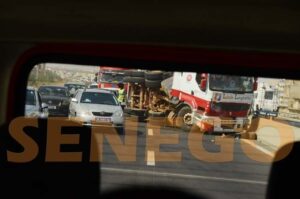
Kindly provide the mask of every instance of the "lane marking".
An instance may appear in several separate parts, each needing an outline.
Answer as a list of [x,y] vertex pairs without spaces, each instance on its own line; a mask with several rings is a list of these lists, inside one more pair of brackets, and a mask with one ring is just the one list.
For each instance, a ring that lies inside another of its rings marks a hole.
[[148,129],[148,134],[149,136],[153,136],[153,129]]
[[147,166],[155,166],[155,152],[150,150],[148,150],[147,153]]
[[275,155],[275,154],[262,147],[257,144],[253,144],[255,143],[252,141],[242,139],[240,140],[248,144],[264,153],[269,156],[274,157]]
[[148,175],[160,177],[174,177],[181,178],[198,179],[214,181],[227,182],[241,183],[250,184],[254,184],[267,185],[267,182],[263,181],[251,180],[243,179],[227,178],[208,176],[199,175],[181,174],[177,173],[161,172],[157,172],[142,170],[121,169],[118,168],[101,167],[101,171],[114,172],[118,172],[127,174],[131,174]]
[[[147,166],[155,166],[155,152],[151,150],[148,150],[147,153]],[[153,136],[153,129],[148,129],[148,136]]]

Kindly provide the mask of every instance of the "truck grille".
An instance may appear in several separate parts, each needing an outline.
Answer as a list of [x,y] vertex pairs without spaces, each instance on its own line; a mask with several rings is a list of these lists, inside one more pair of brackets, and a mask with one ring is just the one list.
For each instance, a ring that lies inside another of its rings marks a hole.
[[45,102],[49,105],[59,105],[61,101],[62,100],[56,100],[50,99]]
[[245,111],[249,110],[250,106],[250,104],[245,104],[229,103],[212,103],[211,106],[212,110],[217,111],[215,112],[222,111]]
[[95,116],[102,116],[109,117],[113,115],[113,113],[105,112],[93,112],[91,113]]

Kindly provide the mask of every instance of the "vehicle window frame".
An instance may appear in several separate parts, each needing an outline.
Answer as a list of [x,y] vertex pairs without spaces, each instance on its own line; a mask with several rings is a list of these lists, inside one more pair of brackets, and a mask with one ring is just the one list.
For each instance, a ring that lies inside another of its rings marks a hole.
[[40,95],[38,91],[36,91],[37,96],[38,100],[38,102],[40,110],[42,109],[42,100]]
[[76,98],[79,104],[80,102],[82,91],[81,90],[77,90],[74,97],[75,97],[75,100]]

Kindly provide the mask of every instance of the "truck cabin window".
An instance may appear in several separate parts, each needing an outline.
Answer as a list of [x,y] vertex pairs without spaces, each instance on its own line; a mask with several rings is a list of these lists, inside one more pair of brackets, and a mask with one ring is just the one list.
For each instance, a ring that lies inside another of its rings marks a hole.
[[75,122],[81,127],[93,130],[96,137],[102,135],[97,141],[100,155],[97,161],[101,161],[101,189],[104,191],[135,184],[142,185],[173,185],[187,189],[194,193],[204,194],[212,198],[265,198],[266,188],[271,164],[274,160],[274,154],[282,145],[300,139],[300,80],[295,80],[264,77],[264,73],[259,77],[243,75],[237,76],[222,74],[214,74],[203,71],[192,72],[188,71],[166,71],[138,69],[131,69],[124,66],[111,66],[101,65],[95,66],[52,63],[43,63],[33,67],[28,79],[26,102],[24,104],[24,115],[31,117],[51,119],[58,116],[65,121]]
[[238,76],[220,75],[211,74],[210,77],[210,86],[211,90],[222,91],[241,92],[253,92],[253,78],[249,77]]

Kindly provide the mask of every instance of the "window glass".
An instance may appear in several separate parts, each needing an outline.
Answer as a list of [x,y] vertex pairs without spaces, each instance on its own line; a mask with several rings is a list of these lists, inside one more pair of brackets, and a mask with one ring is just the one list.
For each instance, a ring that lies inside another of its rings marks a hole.
[[249,92],[253,91],[253,78],[249,77],[237,76],[221,75],[217,75],[211,74],[210,77],[210,87],[212,90],[221,91],[226,91],[241,92],[245,92],[243,91]]
[[83,92],[81,98],[80,102],[83,103],[97,104],[112,105],[117,105],[117,101],[114,95],[106,93],[90,92]]
[[65,88],[53,87],[42,87],[39,89],[39,93],[42,95],[60,96],[67,96],[67,92]]
[[27,90],[26,95],[26,105],[36,105],[36,100],[35,91],[33,90]]
[[270,100],[274,99],[273,98],[273,94],[275,94],[271,91],[266,91],[265,94],[265,99]]
[[[43,102],[49,105],[49,117],[60,115],[65,122],[70,121],[83,128],[88,128],[87,132],[93,132],[97,137],[98,154],[100,164],[101,176],[101,190],[105,191],[137,184],[140,185],[175,186],[186,189],[192,193],[206,194],[209,198],[265,198],[271,165],[274,160],[274,154],[285,142],[300,141],[300,80],[295,80],[263,77],[243,76],[234,76],[229,74],[208,73],[204,71],[191,72],[187,71],[166,71],[141,69],[119,68],[124,66],[96,66],[57,64],[47,63],[41,66],[35,66],[32,71],[28,80],[28,85],[39,89]],[[27,91],[26,104],[35,104],[34,91]],[[68,96],[63,98],[67,89],[71,89],[77,100],[72,99]],[[90,89],[94,85],[98,85],[99,89]],[[26,107],[29,113],[32,107]],[[83,139],[81,134],[77,139]],[[90,160],[90,156],[83,159]],[[165,66],[161,68],[173,68]]]

